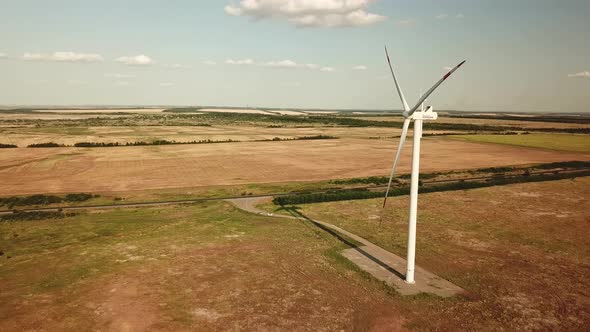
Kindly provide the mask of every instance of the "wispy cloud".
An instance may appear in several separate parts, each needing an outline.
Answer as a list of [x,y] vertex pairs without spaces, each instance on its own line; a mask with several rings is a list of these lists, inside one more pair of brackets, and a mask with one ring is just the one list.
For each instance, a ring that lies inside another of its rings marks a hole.
[[192,67],[192,66],[180,64],[166,64],[162,66],[168,69],[191,69]]
[[163,82],[159,84],[159,86],[164,87],[170,87],[174,85],[173,83],[169,82]]
[[249,59],[239,59],[235,60],[233,59],[229,59],[225,60],[225,64],[234,65],[251,65],[255,64],[254,60],[247,58]]
[[8,57],[7,54],[3,53],[0,52],[0,59],[3,59]]
[[296,68],[300,66],[295,62],[291,60],[282,60],[278,61],[272,61],[265,64],[265,65],[270,67],[287,68]]
[[460,13],[456,15],[455,18],[460,19],[464,18],[464,15]]
[[568,77],[573,78],[590,78],[590,71],[584,71],[580,72],[572,74],[568,74]]
[[29,61],[44,61],[67,62],[90,63],[101,62],[105,59],[99,54],[89,53],[81,53],[66,51],[59,51],[51,54],[33,53],[27,52],[23,54],[22,59]]
[[367,66],[363,65],[358,65],[351,68],[354,70],[367,70],[368,68]]
[[276,68],[295,69],[299,69],[318,70],[324,72],[330,72],[335,70],[334,68],[326,66],[321,66],[317,64],[310,63],[304,64],[300,64],[293,60],[285,59],[287,60],[271,61],[263,64],[263,66]]
[[384,16],[368,12],[368,5],[375,0],[318,0],[314,1],[306,0],[241,0],[237,5],[233,4],[227,5],[224,9],[227,14],[233,16],[249,16],[256,20],[267,19],[277,19],[284,20],[298,27],[351,27],[366,26],[378,23],[386,19]]
[[444,71],[449,71],[453,69],[453,67],[447,66],[446,66],[442,68]]
[[121,81],[116,81],[115,84],[117,86],[126,86],[130,85],[130,82],[128,81],[119,80]]
[[155,64],[154,60],[147,56],[142,54],[143,55],[129,56],[125,56],[117,58],[115,61],[122,63],[126,65],[137,66],[145,66]]
[[205,60],[207,61],[203,61],[203,64],[210,66],[213,66],[217,64],[217,62],[210,60]]

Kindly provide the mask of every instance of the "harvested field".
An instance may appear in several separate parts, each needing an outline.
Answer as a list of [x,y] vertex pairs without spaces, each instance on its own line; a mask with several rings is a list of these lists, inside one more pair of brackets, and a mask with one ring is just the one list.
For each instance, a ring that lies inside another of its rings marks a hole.
[[[388,173],[396,142],[391,141],[358,139],[267,142],[101,148],[36,148],[6,149],[0,156],[0,195],[43,193],[120,191],[256,183],[269,183],[295,181],[313,181],[329,179],[384,175]],[[423,139],[423,172],[574,160],[590,161],[590,154],[532,149],[502,145],[472,143],[436,137]],[[411,148],[406,148],[398,171],[409,172]]]
[[137,108],[123,109],[125,108],[117,109],[94,109],[82,108],[80,109],[40,109],[34,110],[35,112],[46,113],[59,113],[63,114],[72,113],[160,113],[166,109],[160,108]]
[[487,143],[504,144],[537,148],[570,151],[585,152],[590,152],[590,135],[535,134],[529,134],[527,135],[469,135],[453,136],[455,139]]
[[268,111],[253,109],[233,109],[211,108],[201,108],[203,109],[198,109],[199,112],[228,113],[237,113],[254,114],[275,115],[277,114]]
[[101,118],[120,118],[132,116],[125,114],[111,114],[107,113],[95,114],[78,114],[44,113],[40,113],[30,112],[28,113],[0,113],[0,121],[3,120],[63,120],[67,119],[72,120],[82,119]]
[[[424,194],[420,195],[417,242],[417,264],[469,291],[469,300],[449,301],[427,298],[405,304],[407,309],[419,313],[421,318],[413,321],[412,326],[420,330],[560,330],[583,331],[590,325],[590,241],[588,237],[590,176],[572,180],[512,185],[464,191]],[[297,210],[312,218],[332,223],[365,238],[403,257],[406,255],[408,196],[389,199],[386,210],[381,209],[382,199],[350,201],[299,205]]]

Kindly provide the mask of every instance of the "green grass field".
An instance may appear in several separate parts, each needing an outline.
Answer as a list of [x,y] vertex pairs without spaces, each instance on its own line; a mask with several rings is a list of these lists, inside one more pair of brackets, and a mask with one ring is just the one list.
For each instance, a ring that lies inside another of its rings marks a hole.
[[525,135],[464,135],[448,136],[454,139],[465,140],[474,142],[503,144],[528,147],[577,152],[590,152],[590,135],[553,134],[529,134]]

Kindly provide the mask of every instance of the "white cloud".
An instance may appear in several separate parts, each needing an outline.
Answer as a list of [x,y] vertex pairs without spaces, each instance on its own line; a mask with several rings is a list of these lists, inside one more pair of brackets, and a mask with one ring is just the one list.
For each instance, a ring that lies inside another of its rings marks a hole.
[[207,60],[202,63],[209,66],[211,66],[218,64],[215,61]]
[[453,69],[453,67],[448,66],[446,66],[444,67],[443,68],[444,71],[449,71]]
[[115,85],[118,86],[126,86],[130,85],[130,82],[126,81],[119,81],[115,82]]
[[236,65],[252,65],[255,63],[254,60],[250,59],[241,59],[235,60],[231,59],[227,59],[225,62],[225,64]]
[[460,13],[455,16],[457,19],[461,19],[464,18],[464,15]]
[[4,53],[0,53],[0,59],[5,58],[9,57]]
[[176,64],[165,64],[164,67],[170,69],[191,69],[192,67],[188,65]]
[[568,74],[568,77],[573,78],[573,77],[580,78],[590,78],[590,71],[584,71],[573,74]]
[[354,70],[366,70],[368,69],[367,66],[363,65],[358,65],[351,68]]
[[436,16],[435,17],[435,18],[440,20],[448,18],[448,14],[440,14]]
[[270,67],[289,68],[295,68],[299,66],[297,63],[291,60],[283,60],[279,61],[272,61],[265,64],[265,65]]
[[367,12],[367,8],[373,0],[242,0],[236,5],[232,4],[225,6],[224,10],[228,15],[235,16],[249,16],[257,20],[264,19],[280,19],[285,20],[294,25],[300,27],[344,27],[365,26],[374,24],[386,20],[385,16]]
[[149,57],[145,55],[141,54],[143,55],[131,56],[125,56],[117,58],[116,61],[127,65],[138,66],[142,66],[151,65],[155,63],[155,61]]
[[111,73],[108,73],[103,75],[105,76],[105,77],[121,79],[131,78],[135,77],[135,75],[129,74]]
[[159,86],[164,87],[169,87],[174,85],[173,83],[167,82],[162,82],[164,83],[160,83]]
[[104,60],[102,56],[98,54],[86,53],[79,53],[67,51],[59,51],[52,54],[31,53],[27,52],[23,55],[22,60],[39,61],[45,61],[68,62],[77,62],[86,63],[101,62]]
[[271,61],[262,65],[264,66],[276,68],[299,69],[318,70],[324,72],[330,72],[335,70],[334,68],[325,66],[321,66],[317,64],[308,63],[306,64],[300,64],[292,60],[287,59],[285,60],[275,61]]

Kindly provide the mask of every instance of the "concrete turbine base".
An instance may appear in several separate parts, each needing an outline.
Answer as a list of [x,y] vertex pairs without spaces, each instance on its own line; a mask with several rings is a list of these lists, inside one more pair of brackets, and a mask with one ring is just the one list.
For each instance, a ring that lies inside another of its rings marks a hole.
[[464,290],[450,282],[435,275],[418,266],[415,267],[415,283],[411,284],[405,282],[405,275],[400,271],[405,271],[406,267],[406,260],[385,250],[363,238],[334,225],[320,221],[302,217],[289,216],[277,214],[271,214],[255,207],[258,203],[273,198],[268,197],[242,198],[227,200],[237,207],[248,212],[266,216],[309,221],[324,229],[326,228],[352,239],[362,244],[362,245],[343,250],[342,255],[348,259],[364,271],[370,274],[377,279],[396,289],[397,292],[402,295],[416,295],[422,293],[427,293],[436,295],[442,297],[450,297],[462,294]]

